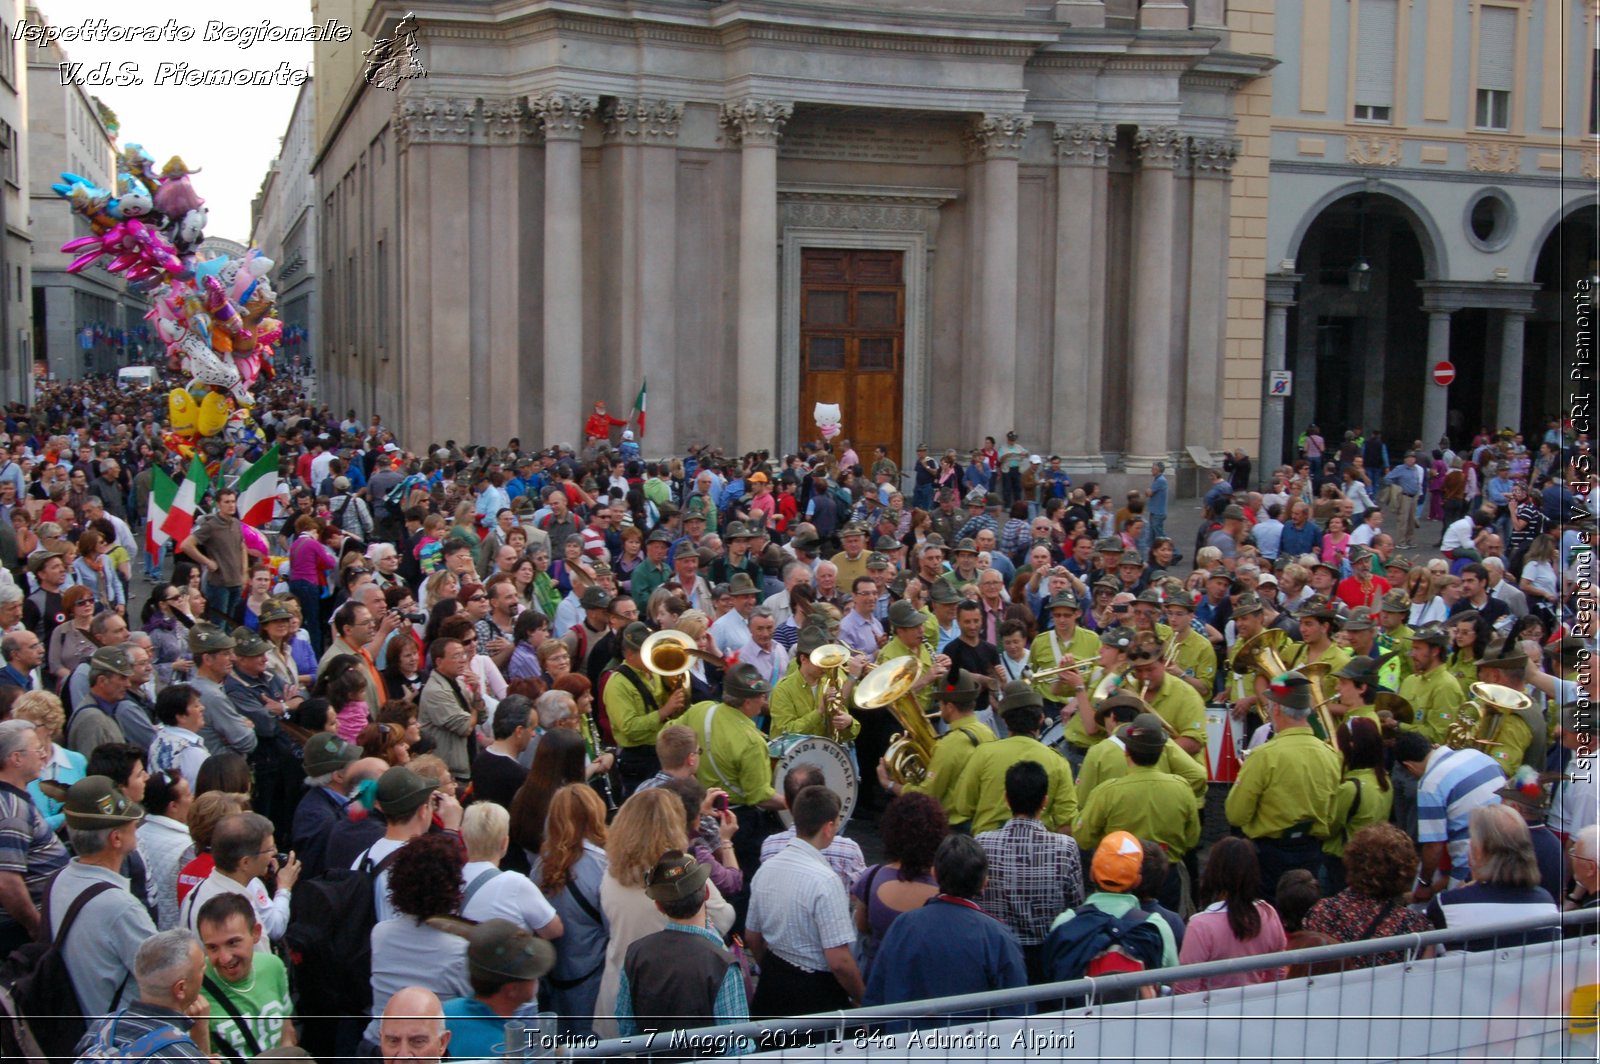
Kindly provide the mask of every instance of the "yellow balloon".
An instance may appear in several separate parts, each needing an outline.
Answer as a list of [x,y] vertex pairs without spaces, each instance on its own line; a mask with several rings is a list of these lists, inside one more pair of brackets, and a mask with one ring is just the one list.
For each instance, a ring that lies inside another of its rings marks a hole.
[[176,388],[169,393],[169,421],[174,432],[187,433],[194,430],[198,414],[198,409],[192,397],[186,389]]
[[225,427],[233,408],[232,400],[222,393],[210,392],[200,402],[197,423],[197,430],[201,436],[208,437],[216,435]]

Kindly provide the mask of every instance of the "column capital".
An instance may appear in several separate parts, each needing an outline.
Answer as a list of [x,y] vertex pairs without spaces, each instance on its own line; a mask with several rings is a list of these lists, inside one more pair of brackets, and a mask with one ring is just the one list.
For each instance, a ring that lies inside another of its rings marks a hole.
[[1303,279],[1303,274],[1281,273],[1265,275],[1265,300],[1269,307],[1280,306],[1286,308],[1295,305],[1298,285]]
[[685,108],[682,103],[675,103],[665,99],[636,97],[608,99],[599,112],[606,140],[652,144],[672,141],[677,138]]
[[1190,137],[1187,146],[1187,157],[1190,169],[1194,176],[1229,179],[1241,148],[1240,142],[1234,138],[1218,137]]
[[398,147],[403,149],[413,144],[468,144],[479,127],[478,101],[473,97],[408,96],[399,103],[394,120]]
[[968,157],[977,159],[1017,158],[1035,119],[1028,113],[987,113],[976,117],[963,135]]
[[530,99],[531,109],[538,119],[546,140],[576,140],[580,138],[590,115],[597,109],[597,98],[557,91],[553,91]]
[[1148,169],[1172,169],[1177,166],[1185,148],[1184,139],[1177,127],[1168,126],[1142,127],[1135,133],[1135,145],[1142,167]]
[[776,146],[782,128],[793,115],[793,103],[765,98],[749,97],[742,100],[724,103],[719,118],[719,125],[730,133],[731,138],[745,145]]
[[1064,165],[1104,167],[1107,163],[1111,147],[1115,144],[1116,134],[1114,126],[1096,123],[1056,125],[1052,134],[1059,161]]
[[512,145],[527,143],[536,143],[540,135],[539,120],[525,98],[487,100],[481,101],[481,113],[491,144]]

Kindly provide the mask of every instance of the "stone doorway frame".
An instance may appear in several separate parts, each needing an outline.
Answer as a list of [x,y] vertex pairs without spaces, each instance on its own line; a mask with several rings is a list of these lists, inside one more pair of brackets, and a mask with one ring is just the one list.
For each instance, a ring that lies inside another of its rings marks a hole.
[[801,251],[807,247],[903,251],[906,288],[901,453],[909,463],[926,430],[931,364],[928,349],[931,269],[942,205],[960,197],[960,190],[937,188],[779,183],[779,202],[781,307],[780,312],[778,442],[783,452],[798,444],[806,421],[798,408],[800,389],[800,329]]

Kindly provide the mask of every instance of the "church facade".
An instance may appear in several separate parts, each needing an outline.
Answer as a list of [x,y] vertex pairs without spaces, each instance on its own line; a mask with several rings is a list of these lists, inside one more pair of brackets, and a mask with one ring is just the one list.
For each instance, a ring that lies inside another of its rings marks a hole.
[[[587,0],[435,3],[415,18],[414,57],[426,75],[351,85],[315,160],[323,308],[318,365],[327,401],[394,420],[409,441],[574,442],[595,399],[620,415],[648,382],[647,454],[671,453],[697,442],[780,453],[815,435],[814,404],[839,404],[844,437],[906,461],[919,444],[968,448],[1017,428],[1025,445],[1078,471],[1135,470],[1193,447],[1254,446],[1259,431],[1271,0],[1054,0],[808,0]],[[375,39],[392,35],[406,7],[380,1],[362,28]]]

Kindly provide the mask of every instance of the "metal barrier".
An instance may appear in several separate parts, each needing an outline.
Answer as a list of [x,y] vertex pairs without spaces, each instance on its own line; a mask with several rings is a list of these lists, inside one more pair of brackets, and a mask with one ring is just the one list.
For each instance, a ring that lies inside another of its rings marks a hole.
[[[1062,1059],[1066,1057],[1141,1059],[1381,1060],[1487,1054],[1502,1059],[1595,1059],[1596,1017],[1600,1009],[1600,909],[1563,913],[1559,923],[1566,935],[1553,941],[1417,959],[1424,949],[1487,939],[1523,940],[1527,933],[1557,926],[1545,917],[1486,927],[1443,930],[1142,972],[822,1014],[546,1047],[546,1054],[584,1058],[674,1054],[679,1059],[714,1056],[734,1045],[797,1061],[869,1056],[926,1059]],[[1406,962],[1231,988],[1097,1005],[1107,997],[1187,980],[1334,962],[1388,952],[1404,953]],[[1070,997],[1088,1000],[1084,1008],[1046,1012]]]

